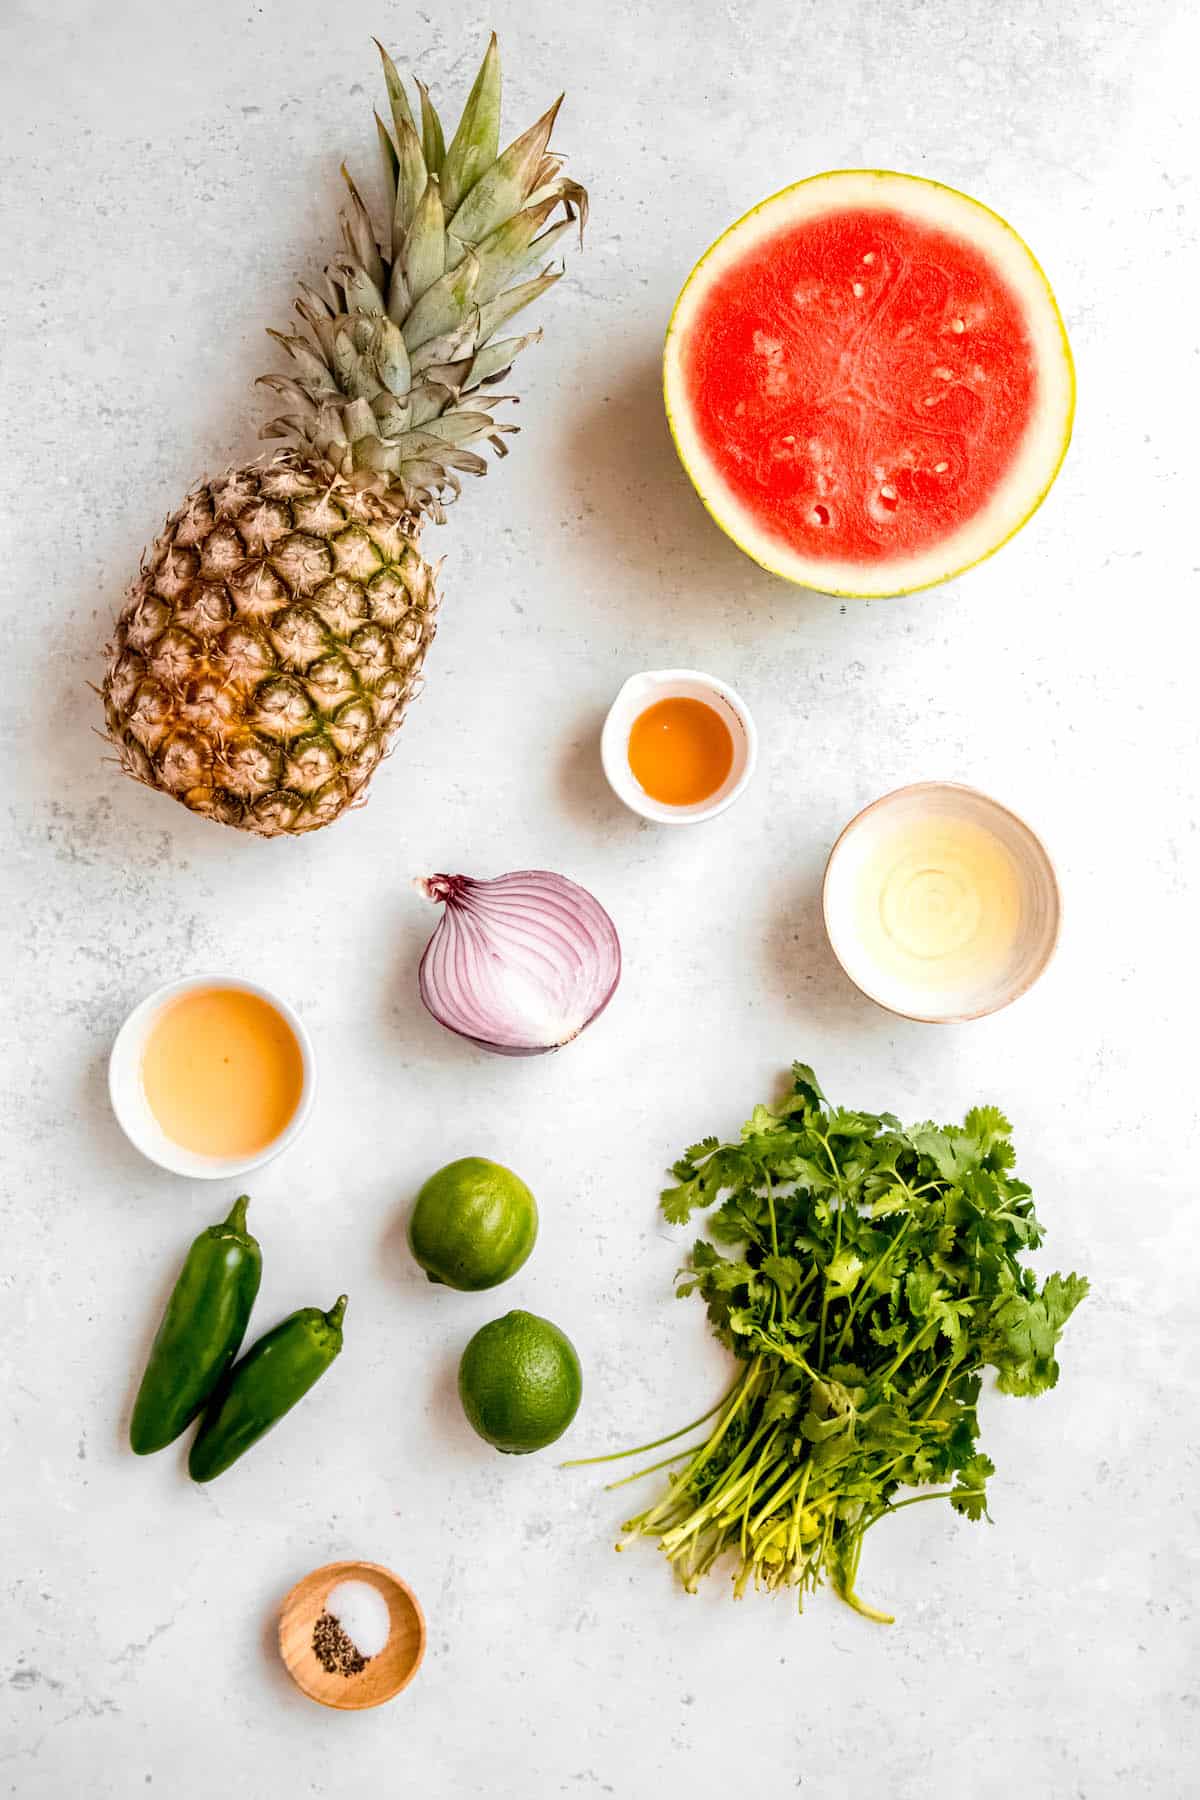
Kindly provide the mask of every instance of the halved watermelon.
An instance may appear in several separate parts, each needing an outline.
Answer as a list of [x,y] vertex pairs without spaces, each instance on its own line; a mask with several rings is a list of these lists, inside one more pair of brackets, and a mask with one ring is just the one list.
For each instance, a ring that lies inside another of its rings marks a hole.
[[665,345],[664,388],[668,417],[682,461],[708,510],[732,539],[761,565],[799,584],[847,597],[884,597],[940,583],[985,558],[1015,533],[1045,497],[1066,454],[1074,408],[1074,371],[1066,332],[1046,277],[1026,245],[998,215],[966,195],[924,178],[891,172],[851,170],[817,175],[764,201],[725,233],[695,267],[676,304]]

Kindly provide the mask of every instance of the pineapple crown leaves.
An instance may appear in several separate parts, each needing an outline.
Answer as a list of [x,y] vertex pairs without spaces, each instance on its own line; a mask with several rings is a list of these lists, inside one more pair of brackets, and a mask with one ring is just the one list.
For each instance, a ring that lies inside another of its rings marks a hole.
[[262,428],[263,437],[295,439],[355,485],[388,493],[412,513],[443,517],[443,503],[459,493],[461,473],[484,474],[483,440],[505,455],[504,436],[517,428],[497,421],[494,410],[511,397],[493,392],[522,350],[542,335],[497,336],[509,320],[561,278],[562,267],[545,259],[576,222],[582,239],[588,204],[585,188],[563,173],[563,158],[548,149],[561,98],[500,153],[500,61],[494,33],[449,145],[427,88],[417,80],[419,107],[415,112],[394,64],[380,43],[391,125],[375,114],[391,212],[382,244],[355,181],[342,166],[350,200],[340,219],[344,246],[317,286],[302,283],[295,308],[304,330],[270,334],[290,358],[290,372],[260,377],[288,408]]

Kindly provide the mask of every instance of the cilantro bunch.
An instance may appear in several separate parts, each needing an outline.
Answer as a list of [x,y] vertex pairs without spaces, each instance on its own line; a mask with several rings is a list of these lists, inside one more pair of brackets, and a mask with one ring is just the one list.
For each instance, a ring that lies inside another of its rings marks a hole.
[[995,1107],[973,1108],[960,1129],[923,1124],[904,1130],[898,1118],[830,1107],[810,1067],[795,1064],[792,1094],[777,1107],[758,1106],[736,1145],[705,1139],[678,1162],[661,1206],[671,1224],[715,1207],[677,1290],[704,1298],[714,1332],[744,1365],[735,1384],[713,1412],[659,1444],[669,1443],[715,1418],[704,1442],[653,1467],[687,1460],[659,1501],[626,1525],[627,1537],[656,1536],[690,1591],[725,1551],[738,1558],[734,1590],[794,1588],[800,1603],[827,1578],[841,1597],[867,1617],[891,1622],[856,1596],[856,1577],[867,1530],[904,1506],[941,1498],[970,1520],[985,1516],[990,1460],[978,1448],[981,1371],[992,1368],[1002,1393],[1036,1396],[1057,1382],[1056,1346],[1064,1323],[1088,1290],[1086,1279],[1052,1274],[1041,1285],[1020,1259],[1042,1241],[1028,1186],[1014,1177],[1010,1124]]

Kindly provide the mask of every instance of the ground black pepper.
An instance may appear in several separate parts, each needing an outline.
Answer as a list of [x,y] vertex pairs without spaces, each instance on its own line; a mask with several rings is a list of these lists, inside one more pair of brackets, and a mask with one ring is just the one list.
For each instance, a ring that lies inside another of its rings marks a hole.
[[314,1623],[312,1646],[314,1653],[324,1669],[330,1673],[339,1672],[347,1678],[362,1671],[371,1659],[362,1655],[334,1616],[323,1610]]

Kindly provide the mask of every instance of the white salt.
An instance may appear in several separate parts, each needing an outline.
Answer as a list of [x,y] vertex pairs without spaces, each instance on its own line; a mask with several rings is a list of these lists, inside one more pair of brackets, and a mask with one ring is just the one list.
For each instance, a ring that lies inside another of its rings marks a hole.
[[375,1586],[367,1582],[351,1579],[338,1583],[325,1598],[324,1610],[336,1619],[361,1656],[368,1658],[378,1655],[386,1646],[390,1633],[390,1619],[387,1601]]

